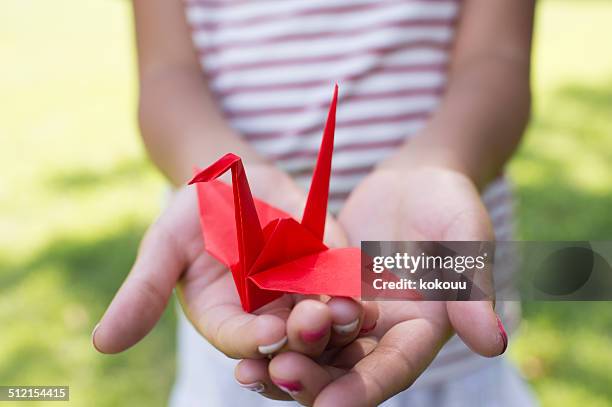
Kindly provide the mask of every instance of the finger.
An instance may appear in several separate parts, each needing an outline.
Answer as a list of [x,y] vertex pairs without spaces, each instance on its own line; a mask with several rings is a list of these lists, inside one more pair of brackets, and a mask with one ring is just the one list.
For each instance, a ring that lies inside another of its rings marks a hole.
[[378,341],[374,336],[367,336],[365,337],[360,337],[341,349],[333,358],[329,364],[332,366],[343,369],[348,370],[352,368],[361,360],[372,352],[376,348]]
[[344,247],[348,246],[348,239],[344,230],[340,224],[331,215],[327,215],[326,224],[324,235],[324,241],[327,246],[333,248]]
[[342,370],[326,366],[325,368],[306,356],[295,352],[286,352],[273,358],[269,366],[269,372],[271,379],[277,387],[303,405],[312,405],[316,397],[324,387],[337,377],[344,373]]
[[488,301],[454,301],[452,302],[447,302],[447,310],[450,322],[455,331],[467,346],[475,352],[486,357],[493,357],[504,353],[507,347],[508,339],[503,325],[496,314],[493,309],[492,303]]
[[210,343],[227,356],[234,359],[257,358],[262,358],[280,351],[287,344],[286,327],[285,321],[276,315],[268,314],[258,315],[248,314],[237,304],[221,304],[204,310],[194,325]]
[[358,302],[350,298],[340,297],[332,297],[327,303],[330,310],[333,322],[332,329],[332,334],[329,341],[330,345],[335,347],[342,346],[350,342],[356,338],[360,331],[361,325],[363,320],[364,312],[362,305]]
[[446,337],[445,327],[437,326],[424,319],[416,319],[403,322],[390,329],[371,353],[361,360],[346,374],[331,383],[322,390],[315,402],[315,406],[372,406],[380,404],[385,400],[410,386],[414,381],[431,362],[441,347]]
[[[228,273],[221,278],[210,283],[201,296],[196,299],[190,299],[187,316],[198,331],[216,348],[230,358],[241,359],[254,359],[261,358],[279,351],[287,343],[286,328],[285,320],[281,316],[288,304],[284,297],[277,300],[273,303],[268,304],[264,314],[258,315],[246,313],[237,301],[228,299],[234,297],[234,282]],[[224,302],[222,296],[229,296]]]
[[285,321],[293,302],[290,296],[283,296],[261,308],[256,314],[247,313],[243,310],[237,297],[231,273],[225,272],[221,277],[214,280],[208,280],[205,286],[201,287],[199,281],[192,281],[188,284],[179,284],[177,293],[187,317],[200,334],[222,353],[231,358],[241,359],[250,358],[261,358],[279,351],[287,342]]
[[271,380],[268,371],[269,360],[265,359],[246,359],[239,362],[236,366],[234,373],[238,384],[245,389],[251,391],[258,393],[267,398],[278,400],[292,400],[292,397],[285,392],[279,389]]
[[373,301],[362,301],[361,304],[363,308],[363,319],[360,330],[359,335],[371,335],[374,331],[377,326],[378,319],[379,315],[379,310],[377,302]]
[[166,306],[176,282],[186,265],[186,258],[185,254],[175,240],[172,234],[168,232],[166,224],[160,221],[150,227],[142,242],[136,261],[127,278],[117,293],[92,335],[92,341],[95,348],[102,353],[115,353],[123,351],[136,343],[150,331],[159,319]]
[[332,321],[331,313],[329,307],[323,302],[311,299],[307,299],[300,302],[294,307],[287,321],[288,349],[313,357],[317,356],[323,352],[329,340]]

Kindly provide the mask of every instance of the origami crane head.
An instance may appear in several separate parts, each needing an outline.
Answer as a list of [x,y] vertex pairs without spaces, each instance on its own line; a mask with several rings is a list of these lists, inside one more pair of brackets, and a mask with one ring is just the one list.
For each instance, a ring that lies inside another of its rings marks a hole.
[[[314,294],[336,296],[358,297],[360,293],[360,263],[361,251],[356,248],[330,249],[323,243],[331,169],[338,88],[336,84],[307,200],[301,223],[282,211],[262,201],[253,198],[240,157],[230,153],[196,175],[188,184],[197,183],[201,225],[206,249],[211,255],[230,268],[243,308],[249,313],[286,293]],[[232,187],[216,179],[229,170],[232,175]]]

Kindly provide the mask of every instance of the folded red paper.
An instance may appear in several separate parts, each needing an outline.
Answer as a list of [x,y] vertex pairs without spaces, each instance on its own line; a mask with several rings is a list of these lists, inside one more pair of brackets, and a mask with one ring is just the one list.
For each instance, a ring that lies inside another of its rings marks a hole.
[[[331,170],[338,88],[336,84],[307,200],[301,223],[282,211],[260,200],[253,198],[240,157],[230,153],[199,173],[189,183],[197,183],[201,225],[206,249],[211,255],[230,268],[243,307],[248,313],[287,293],[356,297],[360,295],[361,250],[357,248],[330,249],[323,243]],[[232,175],[232,187],[216,179],[229,169]]]

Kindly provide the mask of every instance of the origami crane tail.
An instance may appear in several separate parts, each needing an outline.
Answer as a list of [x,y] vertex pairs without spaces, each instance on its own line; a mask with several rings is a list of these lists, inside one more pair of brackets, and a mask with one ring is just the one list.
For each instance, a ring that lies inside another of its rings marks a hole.
[[332,100],[330,106],[319,152],[302,220],[301,224],[312,232],[317,237],[323,240],[327,210],[332,158],[334,139],[337,100],[338,94],[338,86],[336,83]]
[[212,181],[231,169],[235,217],[238,242],[238,247],[240,264],[243,268],[245,275],[259,255],[264,246],[264,236],[251,192],[241,158],[232,153],[228,153],[222,157],[216,162],[207,168],[198,173],[188,184]]

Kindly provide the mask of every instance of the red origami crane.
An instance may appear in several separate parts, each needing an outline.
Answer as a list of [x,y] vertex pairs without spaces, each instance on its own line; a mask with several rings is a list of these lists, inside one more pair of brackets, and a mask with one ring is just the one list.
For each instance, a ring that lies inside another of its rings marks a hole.
[[[297,221],[284,212],[262,201],[252,198],[245,171],[240,157],[230,153],[196,175],[189,183],[197,183],[201,225],[206,249],[211,255],[230,268],[243,308],[248,312],[253,311],[286,293],[292,293],[355,297],[360,295],[361,250],[357,248],[328,248],[323,242],[331,169],[337,98],[338,89],[336,85],[329,111],[307,201],[301,222]],[[216,179],[229,170],[232,174],[232,187]]]

